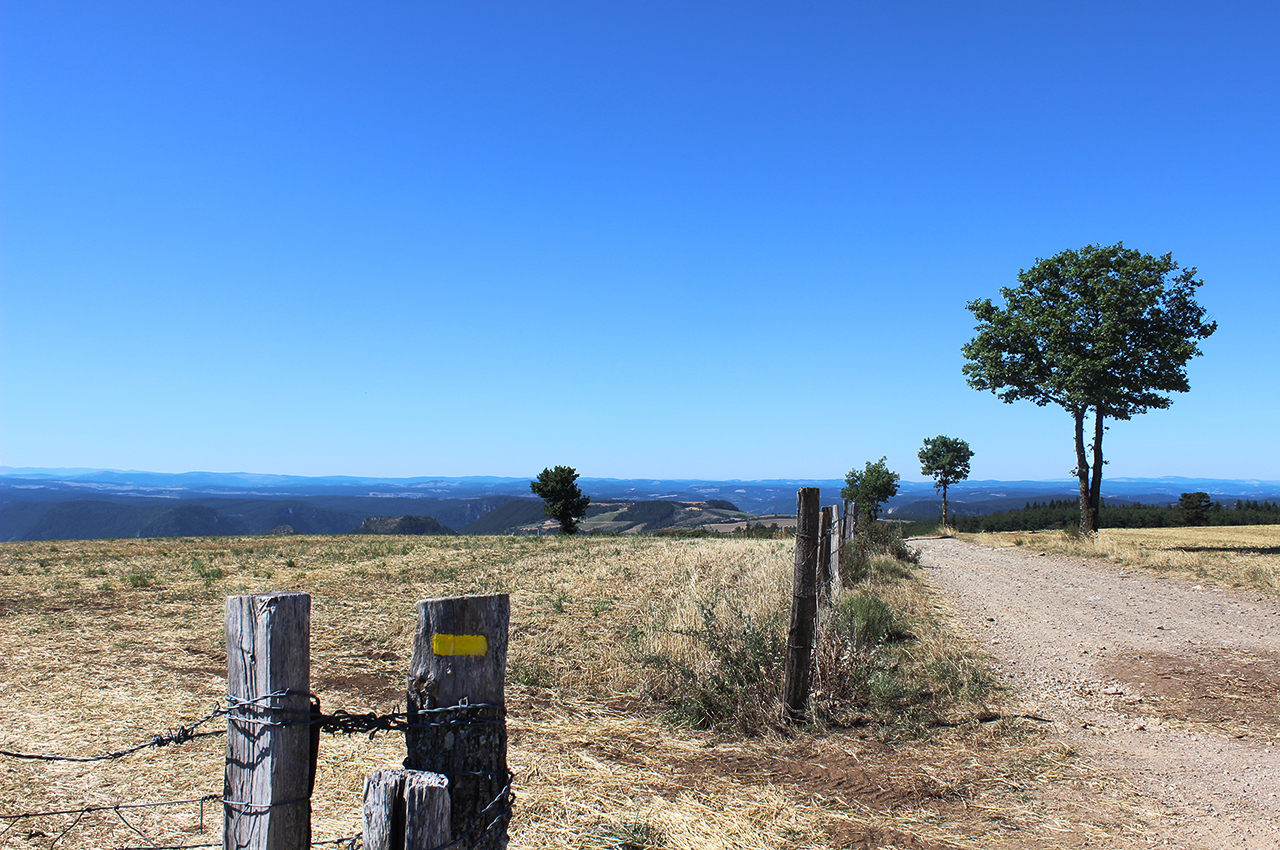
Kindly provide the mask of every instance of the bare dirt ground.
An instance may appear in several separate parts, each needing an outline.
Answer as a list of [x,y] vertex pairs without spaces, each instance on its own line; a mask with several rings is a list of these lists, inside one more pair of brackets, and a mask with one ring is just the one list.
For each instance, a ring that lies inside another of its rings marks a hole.
[[[1141,839],[1120,846],[1272,849],[1280,846],[1280,602],[1256,592],[1218,589],[1186,579],[1096,561],[1013,548],[991,548],[949,539],[916,539],[929,582],[953,605],[958,623],[984,644],[1015,691],[1021,710],[1049,721],[1056,734],[1102,772],[1117,780],[1108,793],[1119,796],[1135,817]],[[1045,797],[1045,807],[1062,803]]]

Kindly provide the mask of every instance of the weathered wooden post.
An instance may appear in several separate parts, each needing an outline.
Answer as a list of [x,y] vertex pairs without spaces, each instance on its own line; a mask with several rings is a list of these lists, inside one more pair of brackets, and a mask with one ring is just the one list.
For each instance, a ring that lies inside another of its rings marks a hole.
[[833,518],[834,508],[830,506],[821,507],[819,526],[818,577],[818,603],[823,606],[829,605],[833,597],[833,587],[834,581],[832,572],[833,530]]
[[797,520],[792,605],[784,670],[783,703],[789,719],[797,721],[803,718],[808,695],[817,605],[815,588],[818,556],[819,488],[799,488],[797,496]]
[[377,770],[366,778],[363,799],[363,822],[362,843],[365,850],[431,850],[450,844],[451,820],[447,777],[435,773],[398,769]]
[[303,850],[310,845],[311,788],[313,780],[311,705],[309,694],[309,634],[310,596],[304,592],[235,595],[227,598],[225,627],[228,671],[228,719],[224,795],[224,850]]
[[418,602],[418,621],[408,679],[407,701],[410,725],[406,733],[406,769],[442,773],[448,780],[451,820],[450,839],[481,850],[504,850],[507,845],[507,827],[510,817],[510,786],[508,770],[504,688],[510,606],[507,594],[429,599]]
[[844,527],[845,517],[840,513],[840,509],[834,505],[822,509],[832,512],[832,522],[831,547],[827,553],[827,574],[829,583],[828,590],[828,602],[838,599],[845,590],[845,579],[840,574],[840,550],[845,544],[844,536],[841,531]]

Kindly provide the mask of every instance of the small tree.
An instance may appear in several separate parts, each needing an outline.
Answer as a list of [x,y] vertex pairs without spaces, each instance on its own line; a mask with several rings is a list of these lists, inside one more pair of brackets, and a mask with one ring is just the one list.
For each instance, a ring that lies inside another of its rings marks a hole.
[[881,504],[896,495],[900,476],[888,469],[885,463],[887,457],[883,457],[875,463],[866,462],[863,470],[853,469],[845,476],[846,485],[841,492],[842,498],[855,502],[859,513],[867,517],[868,522],[875,523]]
[[[1000,289],[1006,305],[998,307],[988,299],[970,301],[967,307],[978,320],[975,337],[961,349],[968,362],[962,368],[972,388],[991,391],[1007,404],[1024,398],[1040,406],[1056,403],[1073,417],[1082,533],[1097,531],[1103,460],[1102,445],[1106,418],[1125,420],[1151,409],[1166,409],[1171,403],[1168,393],[1189,391],[1185,364],[1200,353],[1198,342],[1214,333],[1217,323],[1204,321],[1205,311],[1193,298],[1201,283],[1193,267],[1181,271],[1169,253],[1157,258],[1117,245],[1064,251],[1018,273],[1019,287]],[[1093,442],[1086,445],[1083,422],[1093,413]],[[1085,447],[1092,448],[1092,465]]]
[[1199,491],[1180,494],[1178,505],[1184,524],[1194,526],[1206,525],[1208,513],[1212,507],[1211,497],[1206,492]]
[[934,479],[935,489],[941,491],[942,503],[942,523],[945,528],[947,521],[947,490],[950,485],[969,478],[970,470],[970,461],[973,453],[965,440],[940,436],[925,439],[918,455],[921,465],[921,473]]
[[576,533],[579,520],[584,516],[590,503],[589,497],[583,495],[576,483],[578,476],[574,468],[566,466],[558,466],[553,469],[545,468],[530,485],[531,491],[545,501],[543,514],[559,522],[561,534],[571,535]]

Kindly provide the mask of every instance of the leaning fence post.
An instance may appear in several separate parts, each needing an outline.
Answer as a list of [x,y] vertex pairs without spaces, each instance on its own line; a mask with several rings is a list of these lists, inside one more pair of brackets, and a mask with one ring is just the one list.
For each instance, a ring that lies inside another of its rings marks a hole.
[[310,801],[313,767],[309,688],[309,634],[310,596],[304,592],[235,595],[227,598],[225,627],[228,671],[228,719],[224,795],[224,850],[302,850],[310,845]]
[[448,778],[451,819],[451,840],[482,850],[505,850],[511,799],[507,757],[507,738],[504,688],[510,606],[507,594],[496,595],[429,599],[418,602],[418,621],[408,679],[407,707],[409,716],[405,768],[442,774]]
[[811,488],[799,488],[797,496],[797,520],[792,604],[784,672],[783,701],[789,718],[794,721],[802,719],[807,700],[817,605],[815,589],[818,548],[818,511],[819,489]]

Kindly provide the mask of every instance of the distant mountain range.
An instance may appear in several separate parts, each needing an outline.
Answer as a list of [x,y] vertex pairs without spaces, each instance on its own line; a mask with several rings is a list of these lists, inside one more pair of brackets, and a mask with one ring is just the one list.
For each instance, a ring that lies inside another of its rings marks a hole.
[[[540,503],[531,497],[528,478],[472,477],[425,477],[401,479],[195,472],[178,474],[86,469],[21,469],[0,466],[0,540],[39,540],[244,534],[264,534],[285,526],[298,534],[342,534],[354,531],[371,517],[433,517],[440,525],[466,533],[505,533],[516,527],[527,528],[540,517]],[[756,516],[795,513],[797,488],[818,486],[823,504],[838,503],[843,479],[704,480],[579,478],[579,485],[594,502],[731,502],[742,513]],[[1218,501],[1280,499],[1280,481],[1173,478],[1103,480],[1104,497],[1115,502],[1175,503],[1182,492],[1205,491]],[[959,513],[979,515],[1023,506],[1026,502],[1075,497],[1076,485],[1072,478],[1053,481],[968,481],[949,487],[949,505]],[[931,482],[903,481],[898,495],[887,504],[887,515],[902,519],[933,518],[940,506]]]

